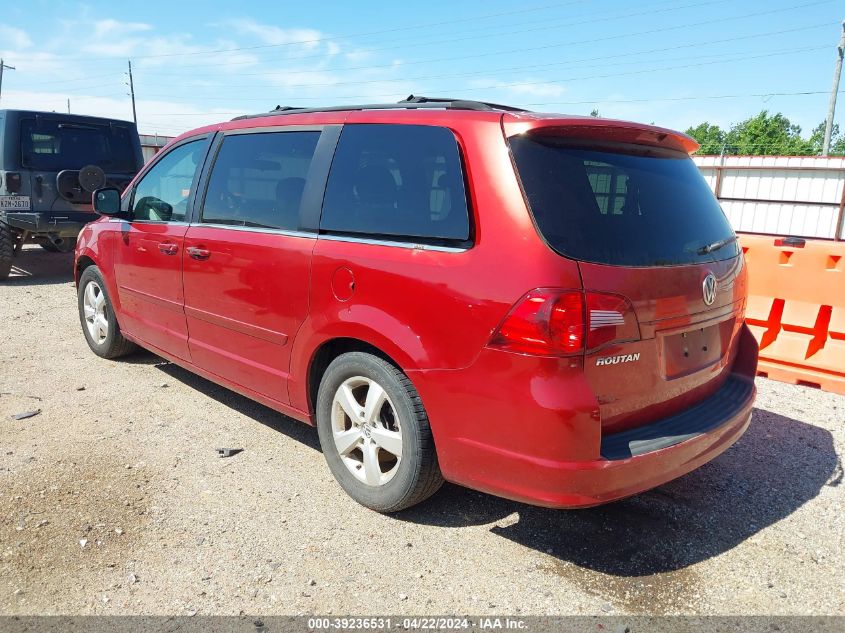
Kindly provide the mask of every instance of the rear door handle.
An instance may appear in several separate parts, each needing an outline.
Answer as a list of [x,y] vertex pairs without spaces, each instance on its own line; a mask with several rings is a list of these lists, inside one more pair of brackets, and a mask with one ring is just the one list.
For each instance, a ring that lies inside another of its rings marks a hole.
[[210,256],[210,251],[206,249],[197,247],[188,247],[187,250],[188,253],[191,258],[202,261],[207,260]]
[[166,255],[175,255],[178,251],[178,245],[171,243],[164,242],[158,244],[158,247],[161,252]]

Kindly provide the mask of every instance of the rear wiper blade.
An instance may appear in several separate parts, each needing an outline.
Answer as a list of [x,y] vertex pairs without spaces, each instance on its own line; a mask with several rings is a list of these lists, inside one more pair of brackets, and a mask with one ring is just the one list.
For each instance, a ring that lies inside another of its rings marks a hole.
[[701,255],[708,254],[736,241],[738,239],[735,235],[728,238],[723,239],[701,247],[696,252]]

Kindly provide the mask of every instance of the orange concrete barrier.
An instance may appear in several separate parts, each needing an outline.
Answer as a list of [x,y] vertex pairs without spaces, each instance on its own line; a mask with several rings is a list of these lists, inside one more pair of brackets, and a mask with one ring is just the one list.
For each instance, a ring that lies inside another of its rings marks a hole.
[[819,240],[786,238],[742,234],[740,240],[749,270],[749,298],[746,313],[747,323],[760,344],[759,374],[780,381],[811,386],[845,395],[845,243]]

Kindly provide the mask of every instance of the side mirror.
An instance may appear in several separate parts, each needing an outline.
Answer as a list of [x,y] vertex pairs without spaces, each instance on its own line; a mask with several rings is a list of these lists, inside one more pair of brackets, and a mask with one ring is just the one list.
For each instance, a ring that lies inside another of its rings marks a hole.
[[94,209],[98,214],[110,216],[114,216],[121,213],[121,201],[120,192],[115,188],[102,188],[94,191],[92,195],[92,202]]

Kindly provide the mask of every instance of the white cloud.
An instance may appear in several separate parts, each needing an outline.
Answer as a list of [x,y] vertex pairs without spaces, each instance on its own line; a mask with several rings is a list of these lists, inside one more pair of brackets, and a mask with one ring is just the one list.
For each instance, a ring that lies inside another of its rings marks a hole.
[[[158,133],[164,136],[175,136],[185,131],[208,124],[215,123],[232,118],[234,112],[229,108],[216,107],[208,108],[200,108],[166,100],[138,99],[136,105],[139,122],[139,133],[150,134]],[[132,121],[131,102],[128,97],[122,99],[84,95],[70,95],[71,112],[83,114]],[[56,92],[37,92],[33,91],[3,90],[3,107],[63,112],[67,111],[67,95]]]
[[145,39],[138,35],[150,31],[154,28],[147,23],[129,22],[122,22],[112,19],[104,19],[93,22],[93,33],[85,39],[85,43],[82,50],[91,54],[109,56],[126,56],[133,52]]
[[324,34],[315,29],[299,28],[284,29],[276,26],[264,24],[248,18],[242,18],[229,21],[227,25],[235,30],[238,35],[255,36],[261,43],[277,46],[292,44],[296,44],[306,49],[313,49],[318,47],[325,38]]
[[27,33],[20,29],[6,25],[0,24],[0,42],[3,46],[13,50],[16,49],[27,48],[32,45],[32,41]]
[[[163,36],[144,41],[144,46],[136,51],[137,57],[132,63],[139,68],[149,68],[156,67],[166,71],[172,66],[174,70],[184,70],[184,76],[189,79],[194,73],[212,70],[218,73],[236,73],[259,63],[259,59],[255,54],[244,51],[230,50],[238,47],[238,43],[226,40],[217,40],[201,46],[188,43],[185,37]],[[209,50],[223,51],[215,53]]]
[[532,78],[527,78],[523,80],[511,80],[505,81],[501,80],[477,79],[470,82],[470,87],[482,89],[501,91],[507,94],[517,97],[531,97],[546,98],[559,97],[565,93],[566,89],[562,86],[558,84],[543,81]]
[[119,37],[139,32],[149,31],[153,29],[152,25],[144,23],[132,22],[122,22],[112,19],[97,20],[93,23],[94,29],[93,37],[97,38],[102,37]]
[[[126,59],[132,60],[140,132],[171,135],[210,123],[227,120],[238,114],[267,111],[277,104],[300,106],[395,101],[417,91],[418,85],[396,80],[404,70],[398,61],[362,49],[350,48],[316,28],[283,28],[247,18],[209,25],[222,30],[197,39],[197,35],[160,28],[157,23],[125,22],[102,16],[85,15],[84,10],[71,19],[57,18],[59,29],[38,34],[34,49],[23,31],[0,42],[0,52],[9,64],[18,65],[18,72],[11,73],[3,97],[3,107],[65,111],[70,97],[72,112],[131,120],[132,112],[126,81]],[[91,36],[79,39],[80,29],[85,29]],[[270,48],[251,48],[266,43]],[[356,68],[371,63],[375,68]]]

